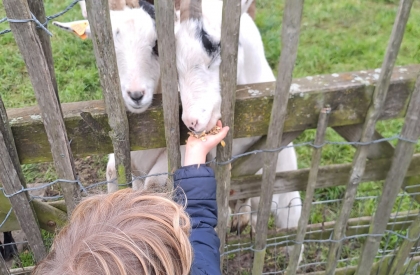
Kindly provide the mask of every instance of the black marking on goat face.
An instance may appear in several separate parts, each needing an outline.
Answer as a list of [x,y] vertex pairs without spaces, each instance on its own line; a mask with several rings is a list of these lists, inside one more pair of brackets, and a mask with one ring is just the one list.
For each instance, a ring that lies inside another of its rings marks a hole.
[[158,47],[158,42],[156,39],[155,45],[152,50],[153,52],[156,56],[159,56]]
[[201,27],[200,33],[200,37],[204,48],[209,56],[213,57],[219,53],[220,51],[220,42],[218,43],[213,42],[207,32],[202,28]]
[[154,5],[153,5],[150,3],[146,1],[142,1],[144,0],[140,1],[139,2],[139,6],[142,8],[149,14],[151,18],[155,20],[155,10]]

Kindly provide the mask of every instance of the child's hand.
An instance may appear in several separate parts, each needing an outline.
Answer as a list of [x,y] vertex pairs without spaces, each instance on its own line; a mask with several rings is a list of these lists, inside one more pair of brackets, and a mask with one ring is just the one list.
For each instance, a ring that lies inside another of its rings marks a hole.
[[206,141],[190,136],[187,141],[186,148],[185,156],[184,165],[185,166],[196,164],[201,164],[205,163],[206,155],[223,140],[227,134],[229,130],[228,126],[223,127],[220,119],[217,123],[217,126],[221,127],[221,131],[217,134],[213,135],[208,135],[205,137]]

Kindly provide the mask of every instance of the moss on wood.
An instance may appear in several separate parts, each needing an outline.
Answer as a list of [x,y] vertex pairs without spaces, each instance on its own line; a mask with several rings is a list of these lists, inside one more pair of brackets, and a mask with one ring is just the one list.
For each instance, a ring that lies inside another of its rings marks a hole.
[[[326,75],[302,78],[293,80],[288,107],[288,113],[285,123],[285,132],[297,131],[316,127],[317,119],[320,109],[328,103],[332,109],[329,126],[351,125],[363,123],[368,108],[371,102],[374,82],[372,77],[374,71],[343,73],[336,77]],[[66,127],[74,156],[82,157],[94,154],[104,154],[113,152],[111,140],[107,134],[110,130],[108,124],[103,101],[88,101],[62,104]],[[267,134],[273,97],[274,82],[249,85],[238,86],[236,95],[234,137],[258,136]],[[52,160],[49,144],[46,135],[39,109],[34,107],[15,109],[9,109],[8,114],[21,163],[47,162]],[[128,114],[130,133],[131,150],[139,150],[165,147],[164,124],[161,94],[157,94],[151,107],[145,112],[141,114]],[[401,117],[405,114],[416,76],[420,66],[414,65],[402,68],[396,67],[394,71],[384,109],[379,119],[388,119]],[[188,131],[182,122],[180,122],[181,144],[185,143]],[[89,113],[94,120],[86,120],[82,117],[84,113]]]

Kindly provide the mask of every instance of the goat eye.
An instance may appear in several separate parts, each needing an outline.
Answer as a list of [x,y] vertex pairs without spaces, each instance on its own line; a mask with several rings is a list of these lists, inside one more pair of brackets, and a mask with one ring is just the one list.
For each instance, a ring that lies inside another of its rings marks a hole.
[[158,43],[156,39],[155,45],[152,50],[153,50],[153,53],[157,56],[159,56],[158,51]]
[[118,36],[120,32],[118,28],[116,31],[116,36]]

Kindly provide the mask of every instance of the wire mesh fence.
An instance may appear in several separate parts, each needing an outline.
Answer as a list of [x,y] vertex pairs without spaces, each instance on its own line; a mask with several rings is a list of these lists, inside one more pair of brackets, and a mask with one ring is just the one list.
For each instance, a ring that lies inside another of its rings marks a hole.
[[[332,241],[331,236],[342,199],[323,200],[323,198],[332,196],[328,192],[334,192],[333,188],[317,189],[316,197],[312,204],[309,224],[306,230],[302,259],[299,264],[298,274],[321,274],[325,269],[329,248]],[[336,274],[353,274],[356,268],[364,241],[369,234],[369,229],[372,216],[375,212],[378,199],[381,193],[380,186],[382,182],[368,183],[368,188],[359,192],[347,227],[345,236],[340,241],[343,247],[337,268]],[[418,189],[420,184],[405,187],[399,194],[385,232],[381,237],[381,245],[376,257],[377,263],[393,257],[404,240],[414,241],[407,235],[407,229],[419,214],[420,204],[415,200],[415,196],[419,195]],[[293,208],[301,205],[279,207],[273,202],[272,215],[269,225],[269,230],[267,242],[267,253],[265,257],[265,265],[263,274],[284,274],[288,265],[288,257],[291,246],[295,245],[296,228],[276,228],[277,220],[288,218],[277,214],[285,210],[289,211]],[[251,274],[253,253],[253,230],[249,226],[241,232],[233,232],[228,234],[225,250],[224,274]],[[405,264],[405,270],[403,274],[418,274],[419,249],[416,244],[411,250]],[[256,215],[256,211],[245,211],[231,215],[232,217]],[[243,205],[243,209],[253,208],[249,205]],[[374,265],[373,272],[379,267]],[[415,241],[419,241],[418,236]]]
[[[307,228],[304,243],[304,249],[298,271],[300,273],[322,272],[325,268],[329,245],[332,241],[331,236],[344,192],[344,188],[331,187],[327,188],[317,189],[311,209],[309,224]],[[255,232],[252,227],[256,222],[258,202],[253,199],[240,201],[241,205],[231,212],[226,232],[227,240],[223,254],[224,262],[223,270],[224,274],[250,274],[252,268],[253,246]],[[343,246],[336,272],[352,272],[356,265],[365,239],[369,234],[369,226],[376,209],[377,201],[381,193],[382,180],[362,184],[358,192],[345,235],[340,241]],[[289,226],[288,221],[293,218],[295,208],[300,208],[302,204],[302,194],[287,201],[273,201],[267,241],[267,250],[265,261],[264,274],[283,274],[288,266],[288,258],[296,236],[296,227]],[[420,182],[405,187],[399,194],[394,206],[386,231],[381,237],[381,245],[376,257],[377,262],[390,258],[396,253],[398,248],[404,240],[411,240],[407,234],[407,229],[419,214],[420,208],[417,198],[420,194]],[[116,180],[91,183],[84,183],[80,180],[72,181],[58,179],[52,182],[24,188],[13,194],[6,194],[2,188],[4,197],[10,197],[23,192],[28,192],[32,200],[40,200],[45,202],[62,201],[58,182],[77,183],[84,197],[106,192],[106,184]],[[17,238],[11,243],[3,243],[0,247],[6,247],[15,244],[20,254],[14,256],[12,261],[8,262],[9,268],[20,268],[33,265],[34,261],[33,256],[26,240],[17,233]],[[415,244],[407,259],[405,274],[416,274],[418,268],[416,263],[420,258],[420,251]],[[362,144],[355,142],[336,142],[326,141],[322,146],[332,146],[353,145],[366,146],[370,144],[400,140],[399,135]],[[226,165],[251,153],[262,154],[264,149],[233,156],[228,162],[218,163],[213,159],[206,164]],[[49,249],[54,239],[54,233],[43,230],[43,239]],[[149,177],[166,176],[171,174],[164,173],[136,177],[132,180],[144,180]],[[290,145],[294,147],[315,147],[311,141]],[[11,218],[12,208],[10,208],[0,225],[0,229]],[[243,226],[236,225],[240,219]]]
[[[303,243],[304,249],[299,265],[299,273],[320,274],[325,270],[330,246],[333,242],[342,244],[337,267],[336,274],[352,274],[356,269],[366,237],[381,238],[380,248],[376,256],[373,271],[380,275],[386,265],[391,265],[392,258],[404,242],[415,242],[408,256],[404,261],[404,274],[418,274],[419,250],[417,244],[419,237],[409,235],[408,228],[419,215],[418,197],[420,188],[420,183],[412,182],[398,196],[384,234],[370,234],[369,230],[381,192],[381,182],[372,182],[358,189],[358,193],[348,221],[344,236],[338,240],[333,240],[332,235],[344,193],[344,189],[334,188],[318,189],[312,205],[309,222]],[[223,270],[224,274],[251,274],[254,252],[266,250],[263,274],[285,274],[288,264],[288,258],[291,253],[292,246],[296,244],[296,229],[289,221],[299,219],[295,212],[302,206],[301,195],[286,199],[273,201],[271,207],[272,216],[269,221],[269,228],[266,247],[262,250],[255,250],[254,245],[258,203],[256,199],[237,201],[240,205],[235,213],[230,214],[229,219],[230,228],[226,231],[227,239],[222,256],[225,260]],[[10,198],[28,191],[31,201],[62,202],[63,192],[57,184],[76,184],[84,197],[106,192],[106,185],[110,183],[117,184],[121,187],[130,185],[135,181],[144,181],[147,177],[172,176],[168,172],[148,175],[133,176],[132,181],[125,183],[118,183],[117,179],[86,184],[80,179],[72,180],[60,179],[36,186],[26,188],[22,187],[16,192],[8,193],[1,189],[5,198]],[[12,251],[14,261],[8,261],[8,268],[15,274],[22,274],[23,267],[33,265],[35,258],[24,236],[20,239],[14,239],[4,234],[3,243],[0,247],[4,256]],[[343,142],[327,141],[320,145],[308,142],[285,146],[269,150],[257,150],[233,156],[227,161],[222,162],[210,161],[205,164],[227,165],[239,158],[255,154],[262,154],[268,152],[278,152],[286,148],[304,146],[318,148],[328,145],[338,146],[342,145],[363,146],[392,141],[403,141],[416,144],[418,140],[410,140],[396,135],[391,137],[378,139],[367,142]],[[62,15],[73,8],[80,0],[75,0],[62,11],[47,17],[45,22],[41,22],[32,14],[32,18],[1,18],[0,22],[22,23],[33,22],[51,35],[45,27],[49,21]],[[54,233],[43,231],[43,240],[49,250],[54,238]],[[13,217],[13,208],[9,207],[0,226],[0,231]],[[7,29],[0,32],[0,36],[11,31]],[[20,253],[14,253],[15,245]],[[45,192],[53,188],[55,192]],[[336,185],[345,185],[346,181],[341,183]],[[35,192],[41,190],[41,195]]]

